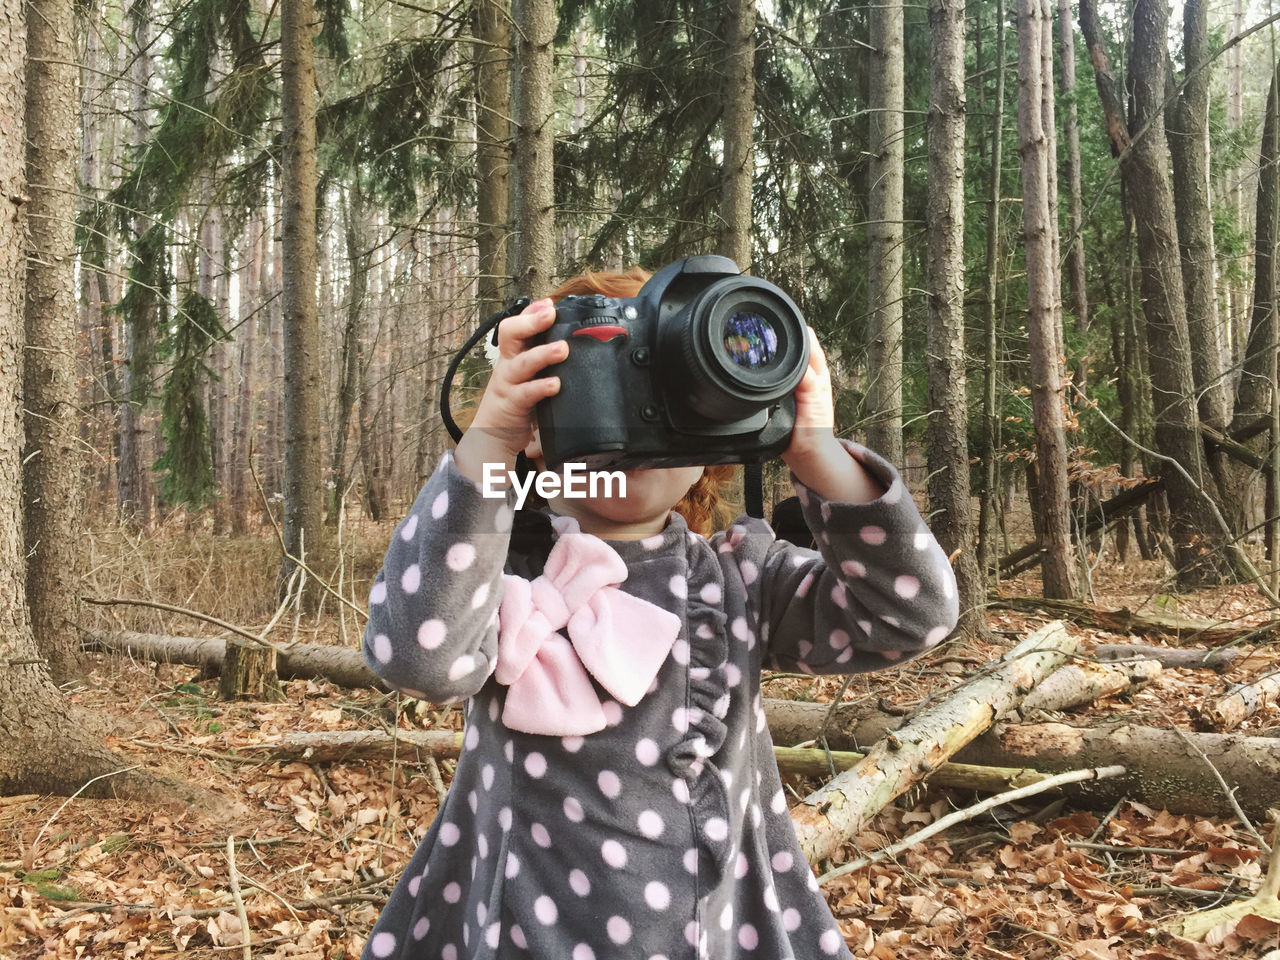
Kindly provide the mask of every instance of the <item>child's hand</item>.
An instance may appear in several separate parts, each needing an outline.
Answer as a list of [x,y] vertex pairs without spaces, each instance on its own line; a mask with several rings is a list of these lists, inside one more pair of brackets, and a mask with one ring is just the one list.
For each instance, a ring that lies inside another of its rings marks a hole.
[[781,456],[799,481],[826,499],[850,502],[864,502],[876,499],[885,492],[881,487],[834,437],[834,403],[830,373],[823,350],[811,326],[808,330],[810,348],[809,365],[795,393],[796,407],[796,422],[791,441]]
[[546,366],[563,361],[567,357],[568,345],[564,340],[533,346],[531,340],[551,327],[555,317],[555,307],[550,299],[542,299],[531,304],[518,314],[503,320],[498,329],[499,357],[470,428],[466,431],[455,452],[455,460],[460,472],[480,483],[485,462],[503,462],[510,468],[532,437],[534,408],[538,402],[557,393],[561,387],[559,377],[537,377]]
[[830,373],[823,349],[812,327],[807,327],[810,351],[808,366],[801,382],[795,391],[796,409],[796,422],[790,446],[781,456],[790,465],[792,457],[801,456],[820,447],[827,446],[834,438],[835,419],[833,393]]

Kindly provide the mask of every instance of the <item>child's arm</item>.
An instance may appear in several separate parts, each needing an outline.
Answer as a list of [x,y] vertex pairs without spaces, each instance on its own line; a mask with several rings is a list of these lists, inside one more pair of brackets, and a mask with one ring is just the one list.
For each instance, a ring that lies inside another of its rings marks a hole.
[[484,498],[479,486],[457,469],[453,453],[447,453],[394,533],[371,592],[363,649],[367,663],[390,686],[434,703],[466,698],[477,692],[493,670],[497,646],[496,619],[513,514],[509,498]]
[[497,618],[513,515],[510,488],[500,497],[483,497],[484,463],[499,464],[503,478],[532,433],[531,412],[538,401],[559,391],[558,377],[537,378],[542,368],[565,357],[564,342],[531,347],[530,340],[553,323],[555,312],[550,300],[541,300],[502,322],[499,331],[500,356],[473,421],[454,453],[447,454],[394,534],[370,596],[370,617],[364,637],[365,660],[389,685],[434,702],[465,698],[477,692],[492,672],[497,648]]
[[794,477],[807,523],[814,532],[819,550],[806,550],[772,539],[761,521],[748,522],[727,532],[747,584],[748,602],[767,652],[766,662],[779,669],[821,673],[854,673],[887,667],[936,645],[954,629],[958,608],[954,576],[947,558],[920,516],[908,491],[892,466],[867,449],[845,442],[841,453],[864,469],[886,493],[870,502],[828,500]]
[[810,330],[810,366],[797,392],[796,428],[784,459],[790,467],[806,521],[815,535],[818,552],[776,542],[763,522],[750,522],[732,527],[725,539],[737,560],[761,637],[777,667],[818,672],[860,672],[886,666],[937,644],[953,629],[957,618],[955,579],[945,555],[925,525],[894,467],[857,444],[836,440],[830,376],[822,348]]

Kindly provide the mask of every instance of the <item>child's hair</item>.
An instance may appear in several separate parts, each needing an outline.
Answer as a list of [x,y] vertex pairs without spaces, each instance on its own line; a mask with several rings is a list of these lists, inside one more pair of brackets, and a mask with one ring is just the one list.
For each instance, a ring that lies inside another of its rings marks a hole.
[[[673,508],[684,518],[690,530],[707,537],[733,520],[736,511],[725,492],[734,478],[737,469],[732,465],[707,466],[702,476]],[[566,296],[599,294],[610,297],[634,298],[652,274],[638,266],[634,266],[624,272],[588,271],[566,280],[549,295],[555,303]]]

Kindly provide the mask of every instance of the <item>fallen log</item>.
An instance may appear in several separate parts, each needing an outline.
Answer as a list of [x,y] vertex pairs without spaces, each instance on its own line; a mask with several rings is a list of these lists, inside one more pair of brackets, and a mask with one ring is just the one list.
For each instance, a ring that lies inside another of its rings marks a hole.
[[[1124,798],[1183,814],[1229,818],[1236,815],[1208,763],[1212,764],[1231,786],[1238,787],[1236,798],[1247,815],[1261,821],[1280,792],[1280,738],[1234,734],[1190,733],[1118,722],[1081,728],[1063,723],[1010,724],[1001,722],[955,754],[955,761],[986,766],[1028,767],[1052,774],[1082,767],[1125,765],[1127,773],[1114,779],[1062,788],[1068,797],[1090,809],[1106,810]],[[775,742],[795,743],[813,737],[827,712],[826,705],[765,699],[766,716]],[[857,750],[877,729],[892,731],[903,719],[886,713],[860,714],[846,719],[838,709],[827,729],[827,742],[832,749]]]
[[[416,755],[425,754],[441,759],[456,758],[462,749],[463,733],[451,731],[397,731],[394,735],[384,730],[302,732],[288,734],[276,740],[243,746],[238,751],[241,755],[259,756],[263,762],[306,762],[337,763],[370,760],[411,762]],[[1048,774],[1025,768],[986,767],[946,762],[930,775],[931,782],[941,786],[995,793],[1037,783],[1048,778]],[[865,757],[862,753],[804,748],[774,747],[775,757],[781,770],[803,776],[829,776],[833,765],[837,771],[850,768]]]
[[1025,597],[1009,597],[991,600],[992,608],[1034,613],[1040,612],[1053,617],[1096,626],[1116,633],[1166,637],[1178,643],[1201,643],[1214,646],[1246,638],[1261,640],[1273,635],[1280,629],[1280,621],[1271,621],[1260,625],[1226,624],[1158,612],[1138,614],[1123,607],[1117,610],[1107,610],[1069,599]]
[[1009,713],[1040,680],[1062,664],[1078,645],[1059,622],[1040,628],[1007,653],[993,670],[963,683],[944,700],[922,712],[892,734],[877,742],[860,762],[805,798],[791,813],[801,848],[812,864],[833,855],[845,839],[858,831],[876,813],[942,764],[994,722]]
[[1098,644],[1092,653],[1099,661],[1150,660],[1160,663],[1162,667],[1173,669],[1211,669],[1220,673],[1230,669],[1234,662],[1247,655],[1242,649],[1225,647],[1213,649],[1193,648],[1171,648],[1122,643],[1118,644]]
[[[1162,488],[1162,479],[1151,478],[1108,499],[1089,512],[1082,534],[1086,538],[1129,511],[1141,505],[1149,496]],[[1038,563],[1045,546],[1036,540],[998,560],[1001,576],[1011,576]]]
[[1149,682],[1160,674],[1162,666],[1152,659],[1126,664],[1122,667],[1084,661],[1064,665],[1047,677],[1030,692],[1018,709],[1019,715],[1025,718],[1037,711],[1055,712],[1068,710]]
[[1194,713],[1198,730],[1230,731],[1246,719],[1255,715],[1270,704],[1280,703],[1280,670],[1264,676],[1250,684],[1241,685],[1223,697]]
[[[143,659],[200,666],[212,673],[222,673],[226,655],[226,641],[222,638],[198,638],[137,633],[129,631],[87,631],[81,641],[85,648],[119,653]],[[280,679],[323,679],[348,688],[374,688],[385,691],[386,687],[365,663],[362,652],[356,649],[319,644],[297,644],[279,648],[276,669]]]

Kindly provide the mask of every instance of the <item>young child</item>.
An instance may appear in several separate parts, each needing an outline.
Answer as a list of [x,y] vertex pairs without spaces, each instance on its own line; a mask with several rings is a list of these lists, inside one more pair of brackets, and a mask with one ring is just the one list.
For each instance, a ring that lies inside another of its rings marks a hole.
[[[951,568],[893,467],[863,447],[835,439],[830,379],[823,352],[811,332],[811,363],[797,392],[797,429],[785,454],[817,551],[778,542],[765,522],[744,517],[709,539],[692,531],[677,508],[707,502],[707,478],[700,467],[630,472],[624,499],[552,499],[547,512],[511,509],[515,498],[485,498],[480,485],[485,462],[511,467],[521,449],[540,461],[531,411],[560,387],[543,369],[568,355],[565,342],[530,345],[555,319],[550,298],[501,323],[497,363],[469,430],[428,481],[396,532],[372,591],[364,649],[370,665],[393,687],[431,702],[466,701],[465,744],[445,802],[386,905],[365,949],[365,958],[534,958],[540,960],[850,957],[796,839],[772,750],[760,689],[761,669],[847,674],[890,666],[939,643],[955,627],[958,606]],[[645,275],[591,275],[557,292],[634,296]]]

